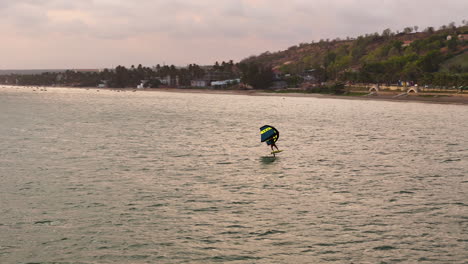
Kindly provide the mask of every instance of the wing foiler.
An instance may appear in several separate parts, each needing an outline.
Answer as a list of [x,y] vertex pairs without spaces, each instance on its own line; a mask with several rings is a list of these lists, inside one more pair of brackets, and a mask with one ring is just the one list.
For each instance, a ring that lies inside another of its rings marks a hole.
[[269,125],[265,125],[260,128],[261,140],[261,142],[264,142],[269,140],[273,140],[273,142],[276,142],[278,140],[279,136],[279,131],[275,128],[274,127]]

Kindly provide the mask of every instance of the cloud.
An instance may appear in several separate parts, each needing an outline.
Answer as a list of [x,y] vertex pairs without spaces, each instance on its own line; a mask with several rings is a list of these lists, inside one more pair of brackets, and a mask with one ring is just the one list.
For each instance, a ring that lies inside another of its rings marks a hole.
[[[367,33],[380,32],[385,29],[401,30],[405,27],[418,25],[420,29],[430,26],[436,27],[454,21],[458,24],[467,17],[468,3],[464,0],[454,0],[447,2],[432,0],[416,0],[412,1],[392,0],[287,0],[148,0],[82,0],[78,1],[62,0],[1,0],[0,5],[0,32],[4,39],[30,44],[28,50],[18,50],[14,43],[5,43],[19,52],[8,54],[0,50],[0,55],[8,56],[12,62],[16,58],[23,58],[25,54],[36,54],[37,47],[43,47],[41,58],[54,57],[54,64],[61,59],[54,54],[61,53],[60,47],[69,45],[76,42],[91,42],[84,48],[76,47],[75,54],[63,53],[67,60],[82,61],[83,53],[96,54],[96,59],[88,58],[91,65],[102,65],[101,61],[110,61],[123,62],[146,57],[148,61],[164,60],[171,63],[211,63],[215,56],[220,56],[219,60],[228,59],[238,60],[258,52],[280,50],[299,43],[328,38],[355,36]],[[29,45],[17,45],[24,48]],[[51,45],[55,49],[47,49]]]

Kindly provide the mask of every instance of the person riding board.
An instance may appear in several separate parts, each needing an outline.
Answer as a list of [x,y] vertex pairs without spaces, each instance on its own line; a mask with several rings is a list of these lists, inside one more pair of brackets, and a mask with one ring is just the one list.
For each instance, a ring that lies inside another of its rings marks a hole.
[[275,143],[274,139],[273,138],[271,139],[266,141],[267,145],[270,145],[272,151],[274,151],[274,148],[276,148],[276,150],[279,150]]
[[[272,151],[271,154],[275,155],[275,153],[280,152],[279,148],[276,146],[276,142],[279,138],[279,133],[277,129],[269,125],[265,125],[260,128],[261,140],[261,142],[266,142],[266,144],[270,146]],[[276,147],[276,151],[274,150]]]
[[274,138],[272,138],[266,141],[267,145],[270,145],[272,152],[273,156],[275,156],[274,149],[275,148],[279,151],[278,147],[276,146]]

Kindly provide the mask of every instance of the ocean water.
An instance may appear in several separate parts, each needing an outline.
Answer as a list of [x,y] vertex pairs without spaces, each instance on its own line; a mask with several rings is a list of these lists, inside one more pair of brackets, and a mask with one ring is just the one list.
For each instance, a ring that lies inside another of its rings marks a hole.
[[[29,88],[0,88],[0,263],[364,263],[468,263],[468,107],[456,105],[306,98],[296,97],[154,92],[118,92],[110,90],[50,88],[45,91]],[[283,152],[272,159],[268,145],[260,142],[259,129],[264,124],[274,125],[280,132],[278,146]]]

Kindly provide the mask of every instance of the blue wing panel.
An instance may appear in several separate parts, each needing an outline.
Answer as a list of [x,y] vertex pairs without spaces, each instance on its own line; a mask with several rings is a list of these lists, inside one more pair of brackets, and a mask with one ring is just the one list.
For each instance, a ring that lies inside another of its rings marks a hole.
[[279,133],[274,127],[267,125],[260,127],[261,138],[261,142],[263,142],[273,138],[274,142],[276,142],[279,136]]

